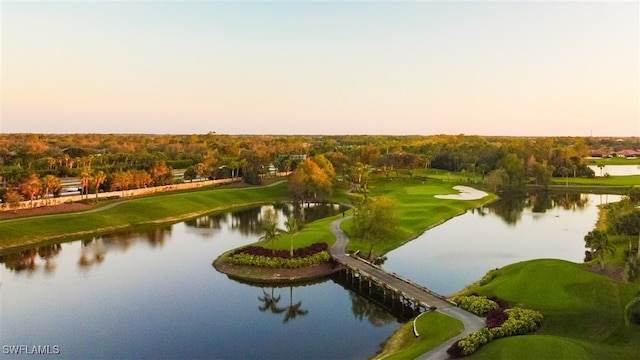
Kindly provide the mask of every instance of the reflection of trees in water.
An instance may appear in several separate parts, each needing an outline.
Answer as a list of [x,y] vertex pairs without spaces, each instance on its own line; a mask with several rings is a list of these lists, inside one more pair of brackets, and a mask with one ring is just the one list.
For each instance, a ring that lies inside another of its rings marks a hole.
[[214,215],[207,215],[203,216],[193,219],[187,220],[183,223],[188,227],[200,229],[221,229],[223,223],[227,223],[227,218],[226,214],[218,214]]
[[501,200],[490,205],[489,208],[492,213],[500,217],[506,224],[510,225],[514,225],[521,219],[521,215],[524,209],[526,197],[515,196],[504,196]]
[[544,213],[549,210],[558,207],[568,210],[584,210],[589,203],[589,199],[588,195],[577,193],[562,193],[540,192],[538,193],[532,193],[525,196],[504,196],[501,200],[486,207],[492,213],[499,216],[506,224],[513,225],[519,221],[525,208],[530,208],[533,213]]
[[349,291],[349,295],[352,303],[352,311],[356,319],[361,320],[365,318],[375,327],[380,327],[396,321],[396,317],[384,309],[352,291]]
[[81,253],[78,262],[79,268],[87,269],[96,264],[103,262],[108,252],[113,251],[126,252],[133,245],[139,243],[146,243],[154,248],[163,246],[166,241],[167,236],[171,234],[171,225],[167,226],[161,226],[145,231],[125,231],[113,233],[87,240],[82,241]]
[[37,249],[34,248],[18,252],[0,256],[0,262],[4,264],[7,269],[18,272],[25,271],[32,272],[37,269],[36,259],[37,253]]
[[261,214],[263,209],[267,208],[264,206],[260,207],[231,212],[231,229],[239,231],[243,235],[247,236],[252,235],[262,235],[262,219]]
[[262,304],[257,308],[262,312],[266,312],[268,311],[274,314],[278,314],[285,313],[283,323],[287,323],[290,321],[295,319],[299,316],[303,316],[307,315],[309,311],[301,308],[301,300],[294,304],[293,301],[293,286],[289,286],[289,305],[284,307],[278,307],[278,303],[281,299],[281,295],[274,295],[274,288],[271,288],[271,292],[270,294],[263,289],[263,296],[257,298]]
[[31,272],[36,271],[39,267],[37,259],[38,257],[44,261],[44,269],[45,273],[52,273],[55,269],[55,264],[54,259],[60,252],[62,247],[61,244],[53,244],[51,245],[41,246],[0,256],[0,263],[3,263],[7,269],[18,272],[24,271]]

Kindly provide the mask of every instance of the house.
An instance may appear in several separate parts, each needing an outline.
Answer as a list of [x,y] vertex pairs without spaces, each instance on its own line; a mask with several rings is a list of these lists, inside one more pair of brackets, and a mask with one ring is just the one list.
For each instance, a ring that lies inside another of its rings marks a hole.
[[640,151],[638,151],[630,149],[625,149],[623,150],[622,150],[615,152],[616,157],[633,158],[640,157]]

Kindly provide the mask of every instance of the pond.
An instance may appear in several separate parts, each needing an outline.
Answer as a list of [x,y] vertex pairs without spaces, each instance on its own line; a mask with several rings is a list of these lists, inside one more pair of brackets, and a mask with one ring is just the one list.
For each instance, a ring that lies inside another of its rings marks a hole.
[[621,200],[619,195],[567,194],[541,194],[518,198],[509,198],[468,212],[427,231],[414,240],[388,254],[383,266],[387,270],[401,274],[443,295],[450,295],[477,281],[490,270],[521,261],[542,258],[562,259],[574,262],[583,262],[585,253],[584,236],[595,225],[598,215],[597,205]]
[[[278,288],[239,283],[216,271],[211,264],[224,251],[255,241],[262,235],[260,220],[269,206],[215,215],[143,231],[123,232],[71,242],[38,247],[0,254],[1,295],[0,330],[1,345],[57,346],[61,354],[50,357],[70,359],[130,358],[311,359],[366,359],[379,351],[379,345],[402,324],[398,319],[369,301],[329,279],[309,284]],[[581,261],[584,254],[583,235],[593,227],[597,213],[596,204],[604,200],[615,201],[613,196],[580,195],[579,197],[536,199],[529,197],[515,201],[506,201],[469,212],[424,233],[421,237],[390,253],[384,266],[442,293],[451,293],[480,278],[489,269],[527,258],[550,257]],[[305,217],[326,216],[331,210],[319,207],[305,209]],[[281,220],[297,210],[285,204],[276,204]]]
[[597,177],[605,176],[603,175],[608,174],[611,176],[619,176],[640,175],[640,165],[604,165],[601,169],[596,165],[589,165],[588,167],[592,169]]

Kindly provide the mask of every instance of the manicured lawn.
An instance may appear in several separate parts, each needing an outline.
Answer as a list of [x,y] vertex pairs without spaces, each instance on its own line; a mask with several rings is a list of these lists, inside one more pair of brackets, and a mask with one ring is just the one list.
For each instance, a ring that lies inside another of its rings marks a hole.
[[[497,276],[485,286],[475,286],[467,291],[489,296],[497,296],[506,300],[513,306],[519,306],[540,311],[545,317],[544,324],[538,334],[547,336],[531,335],[496,341],[490,344],[471,357],[499,359],[524,358],[543,358],[547,356],[558,359],[607,358],[636,358],[640,347],[640,326],[634,325],[626,326],[623,316],[624,307],[640,290],[640,283],[620,283],[598,274],[586,270],[585,265],[560,260],[542,259],[512,264],[497,271]],[[532,355],[533,350],[540,353]],[[554,353],[567,356],[550,355]],[[591,356],[582,356],[585,352]]]
[[[424,181],[423,180],[402,178],[398,180],[377,179],[369,184],[370,196],[388,196],[396,200],[398,205],[398,216],[400,220],[399,230],[396,238],[376,244],[373,251],[379,255],[396,248],[405,242],[416,237],[428,229],[450,218],[463,213],[467,210],[496,199],[496,195],[490,194],[481,200],[455,200],[437,199],[433,195],[444,194],[454,194],[459,193],[451,188],[459,183],[431,179]],[[347,248],[348,252],[358,250],[368,253],[370,243],[351,237]],[[351,221],[344,221],[342,228],[347,234],[351,233]]]
[[618,157],[613,158],[591,159],[586,159],[586,160],[589,165],[595,165],[599,164],[608,165],[636,165],[640,164],[640,158],[634,159],[629,159]]
[[387,351],[392,352],[392,354],[387,356],[387,353],[379,354],[385,359],[413,359],[439,345],[462,332],[463,328],[462,322],[446,315],[436,312],[428,312],[418,317],[416,323],[416,327],[419,337],[415,337],[413,330],[413,321],[407,322],[385,343]]
[[[330,247],[334,244],[336,239],[330,230],[329,225],[331,222],[343,216],[340,214],[338,215],[318,220],[305,225],[293,238],[294,244],[294,248],[302,248],[318,242],[326,242]],[[282,234],[275,239],[268,241],[263,241],[253,244],[255,245],[259,245],[269,249],[282,250],[286,250],[290,249],[291,236],[287,234]]]
[[27,244],[31,244],[52,239],[59,239],[70,236],[101,232],[162,222],[174,222],[188,218],[229,208],[246,206],[287,199],[288,195],[287,185],[285,183],[270,187],[242,188],[234,189],[223,189],[213,188],[209,191],[199,191],[184,193],[145,197],[124,201],[116,206],[102,211],[81,213],[71,213],[52,216],[19,219],[15,221],[6,221],[0,222],[0,249]]
[[[627,176],[612,176],[606,177],[584,178],[578,178],[568,177],[568,184],[569,186],[576,185],[587,185],[610,186],[629,186],[640,185],[640,175],[631,175]],[[554,178],[553,180],[554,184],[559,185],[565,185],[567,179],[563,178]]]

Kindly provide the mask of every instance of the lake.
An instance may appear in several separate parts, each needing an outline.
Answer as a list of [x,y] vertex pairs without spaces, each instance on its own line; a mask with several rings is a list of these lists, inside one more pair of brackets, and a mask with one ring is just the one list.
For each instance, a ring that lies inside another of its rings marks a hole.
[[611,176],[619,176],[640,175],[640,165],[604,165],[602,169],[594,165],[587,166],[595,172],[596,177],[605,176],[603,175],[608,174]]
[[[374,355],[382,342],[402,324],[399,320],[374,304],[329,279],[309,284],[276,288],[239,283],[216,271],[211,264],[224,251],[255,241],[261,236],[260,219],[268,206],[199,218],[143,231],[122,232],[1,254],[0,337],[3,345],[57,346],[61,354],[50,357],[70,359],[131,358],[304,359],[364,359]],[[452,293],[479,279],[490,269],[529,258],[550,257],[581,262],[584,255],[583,237],[595,224],[598,203],[618,199],[611,195],[565,195],[558,197],[530,197],[504,201],[469,212],[426,232],[417,239],[390,253],[384,267],[444,294]],[[305,209],[307,218],[327,215],[330,209]],[[281,220],[293,211],[290,206],[275,205]]]

